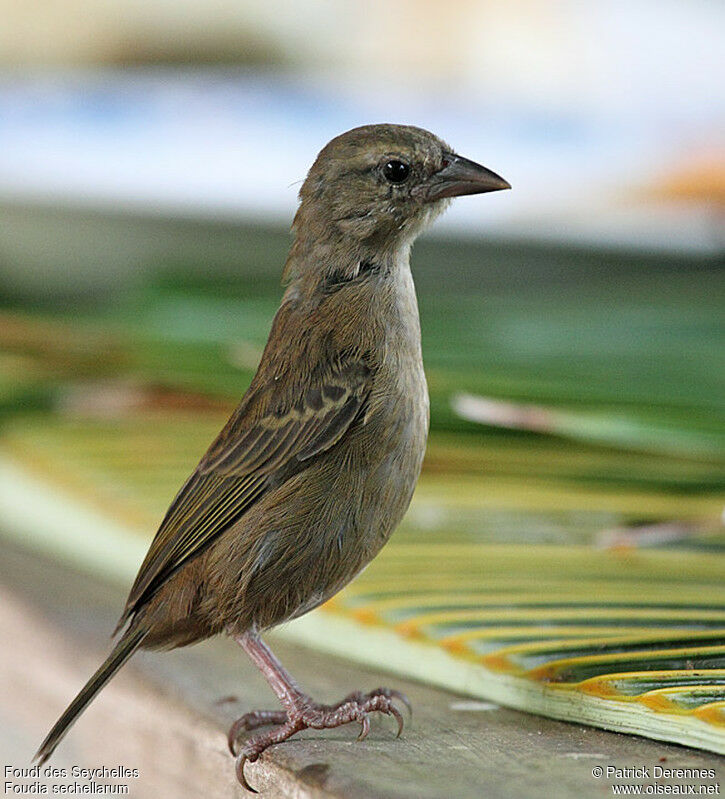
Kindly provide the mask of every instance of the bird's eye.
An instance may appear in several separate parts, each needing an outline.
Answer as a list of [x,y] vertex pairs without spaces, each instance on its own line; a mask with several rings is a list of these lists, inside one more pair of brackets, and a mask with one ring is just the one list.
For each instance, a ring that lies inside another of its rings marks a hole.
[[390,160],[383,166],[383,173],[385,177],[389,182],[398,184],[403,182],[408,178],[410,171],[410,166],[407,164],[399,160]]

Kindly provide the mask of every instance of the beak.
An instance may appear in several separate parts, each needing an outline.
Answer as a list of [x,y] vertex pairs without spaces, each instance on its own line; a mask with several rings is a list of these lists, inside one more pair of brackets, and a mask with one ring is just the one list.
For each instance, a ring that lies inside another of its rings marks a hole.
[[445,159],[446,163],[444,167],[432,176],[426,186],[425,195],[425,201],[435,201],[445,198],[510,189],[511,185],[497,174],[481,165],[455,154],[446,154]]

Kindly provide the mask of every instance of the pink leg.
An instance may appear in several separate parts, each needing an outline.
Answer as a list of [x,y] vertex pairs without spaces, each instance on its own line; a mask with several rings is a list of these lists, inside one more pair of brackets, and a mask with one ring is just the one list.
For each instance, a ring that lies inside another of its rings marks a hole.
[[[274,744],[285,741],[297,732],[309,728],[316,729],[333,728],[356,720],[361,726],[360,739],[366,738],[370,728],[369,713],[376,711],[393,716],[398,724],[398,737],[403,729],[403,717],[393,702],[396,698],[410,710],[410,703],[402,693],[385,688],[379,688],[369,693],[354,692],[335,705],[323,705],[315,702],[304,693],[257,633],[249,632],[235,638],[263,674],[284,707],[284,711],[254,711],[237,720],[230,730],[228,738],[230,749],[237,757],[236,770],[239,781],[247,789],[254,792],[247,782],[244,773],[244,765],[246,761],[254,762],[265,749]],[[270,731],[248,739],[242,748],[237,751],[236,742],[240,734],[268,724],[279,725]]]

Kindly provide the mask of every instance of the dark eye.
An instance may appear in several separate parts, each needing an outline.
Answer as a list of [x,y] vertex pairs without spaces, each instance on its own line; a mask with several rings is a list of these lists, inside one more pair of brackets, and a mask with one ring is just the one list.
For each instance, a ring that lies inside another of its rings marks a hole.
[[386,163],[383,168],[383,173],[386,179],[392,183],[401,183],[405,181],[409,175],[410,171],[409,165],[399,160],[391,160]]

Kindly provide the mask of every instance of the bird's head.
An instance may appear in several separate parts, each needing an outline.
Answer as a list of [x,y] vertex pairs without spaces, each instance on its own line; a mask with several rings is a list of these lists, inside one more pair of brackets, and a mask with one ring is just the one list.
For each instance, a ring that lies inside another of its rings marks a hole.
[[300,191],[300,207],[293,226],[298,237],[304,228],[308,234],[318,239],[322,236],[367,243],[378,248],[393,249],[411,242],[419,232],[443,210],[452,197],[511,188],[508,182],[483,166],[459,156],[444,142],[428,131],[412,126],[378,124],[355,128],[331,140],[318,155]]

